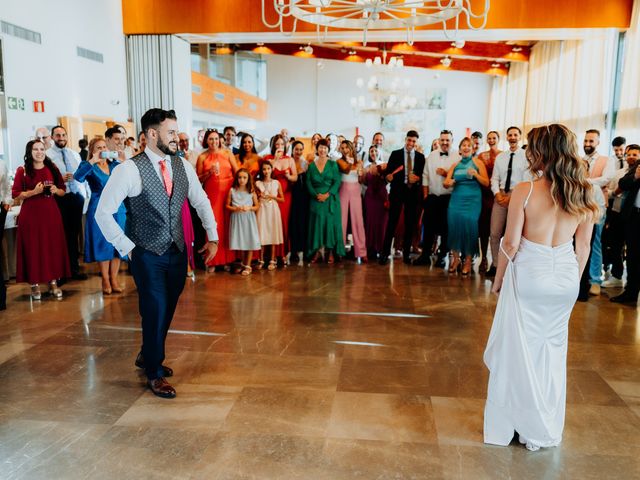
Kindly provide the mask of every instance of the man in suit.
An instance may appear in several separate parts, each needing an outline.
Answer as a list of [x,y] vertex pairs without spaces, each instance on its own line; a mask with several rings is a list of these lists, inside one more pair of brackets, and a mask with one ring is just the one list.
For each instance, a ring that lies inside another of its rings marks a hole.
[[[147,141],[144,151],[120,164],[113,172],[103,191],[97,207],[96,220],[104,236],[122,256],[128,255],[139,298],[139,308],[142,319],[142,348],[135,362],[136,366],[145,370],[148,386],[156,396],[173,399],[177,393],[165,378],[173,375],[173,371],[162,363],[165,357],[165,340],[181,293],[184,287],[187,270],[187,258],[182,219],[182,206],[187,198],[196,211],[210,239],[199,252],[206,254],[205,262],[214,258],[217,248],[218,240],[215,220],[210,203],[198,180],[196,172],[186,160],[177,156],[178,144],[178,127],[175,112],[154,108],[144,114],[140,122]],[[123,231],[112,217],[124,200],[127,210],[127,233]]]
[[422,190],[421,186],[425,160],[424,155],[415,149],[419,136],[415,130],[409,130],[406,135],[404,148],[392,152],[387,163],[386,174],[386,181],[391,185],[389,198],[390,204],[389,217],[381,254],[379,262],[382,266],[388,263],[392,242],[401,212],[404,211],[403,262],[410,264],[410,251],[415,228],[417,221],[418,211],[422,197]]
[[618,187],[626,194],[622,209],[622,215],[625,221],[625,239],[627,250],[626,262],[627,270],[627,282],[624,291],[619,295],[611,298],[612,302],[636,305],[640,288],[640,193],[640,146],[636,144],[627,146],[626,155],[632,155],[637,159],[633,165],[629,167],[627,174],[619,180]]

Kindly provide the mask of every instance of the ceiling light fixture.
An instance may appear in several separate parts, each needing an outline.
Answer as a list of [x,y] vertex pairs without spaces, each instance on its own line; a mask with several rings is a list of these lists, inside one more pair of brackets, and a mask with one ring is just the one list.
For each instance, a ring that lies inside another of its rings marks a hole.
[[446,56],[440,60],[440,62],[443,66],[447,68],[451,66],[452,60],[449,56]]
[[455,40],[451,45],[455,48],[460,49],[464,48],[465,44],[465,40]]
[[512,51],[518,53],[516,52],[520,52],[524,49],[522,47],[518,46],[514,46],[512,49]]
[[[319,43],[323,42],[326,38],[329,28],[352,30],[361,30],[363,35],[363,45],[367,45],[367,33],[371,30],[405,30],[408,44],[413,45],[415,28],[442,22],[442,30],[447,39],[457,39],[461,14],[466,21],[466,27],[471,30],[479,30],[486,26],[490,4],[490,0],[485,0],[483,12],[475,14],[472,10],[471,0],[432,0],[428,1],[402,0],[273,0],[273,9],[278,16],[276,23],[267,22],[265,3],[270,0],[261,0],[263,24],[269,28],[278,28],[282,32],[290,35],[294,34],[299,20],[315,25]],[[448,20],[454,20],[453,35],[449,34]],[[284,22],[286,17],[291,17],[290,26],[285,28]],[[471,23],[480,21],[480,25],[475,26]]]

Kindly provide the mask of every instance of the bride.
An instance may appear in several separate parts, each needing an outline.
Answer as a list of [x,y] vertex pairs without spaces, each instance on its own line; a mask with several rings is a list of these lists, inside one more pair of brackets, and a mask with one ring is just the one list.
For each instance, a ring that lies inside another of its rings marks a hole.
[[587,166],[579,156],[576,136],[563,125],[555,124],[530,130],[528,137],[527,157],[530,171],[538,173],[538,180],[520,183],[513,191],[509,207],[506,231],[501,245],[497,272],[492,291],[500,295],[483,360],[490,372],[487,398],[484,416],[484,443],[507,446],[517,431],[521,443],[531,450],[558,445],[561,441],[565,415],[566,385],[566,361],[569,317],[578,294],[580,277],[589,255],[592,228],[600,213],[589,182]]

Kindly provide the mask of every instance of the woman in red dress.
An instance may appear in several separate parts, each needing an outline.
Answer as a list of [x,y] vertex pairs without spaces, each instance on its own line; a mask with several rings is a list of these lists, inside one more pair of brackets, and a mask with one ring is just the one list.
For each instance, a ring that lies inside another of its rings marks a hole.
[[285,263],[285,258],[290,251],[289,236],[289,222],[292,200],[292,185],[296,182],[298,177],[296,165],[294,159],[285,155],[285,141],[283,135],[277,134],[271,139],[271,155],[265,156],[265,160],[269,160],[273,166],[273,170],[272,177],[280,183],[284,197],[284,202],[277,203],[280,209],[282,222],[283,236],[284,243],[276,246],[276,256],[281,265]]
[[216,221],[219,241],[217,255],[206,265],[209,272],[216,270],[224,270],[226,266],[234,261],[234,253],[228,248],[229,236],[229,215],[225,207],[227,197],[232,186],[234,175],[238,168],[235,159],[229,150],[221,148],[220,134],[214,130],[208,130],[203,140],[203,146],[208,147],[197,159],[196,170],[199,178],[209,198]]
[[12,197],[22,201],[17,230],[17,255],[16,278],[17,282],[27,282],[31,284],[31,295],[34,300],[41,300],[39,284],[48,282],[51,295],[58,299],[62,298],[62,291],[58,288],[56,280],[71,275],[62,218],[54,196],[63,196],[65,192],[65,184],[57,167],[46,156],[44,143],[38,139],[27,143],[24,159],[25,165],[17,169],[12,190]]

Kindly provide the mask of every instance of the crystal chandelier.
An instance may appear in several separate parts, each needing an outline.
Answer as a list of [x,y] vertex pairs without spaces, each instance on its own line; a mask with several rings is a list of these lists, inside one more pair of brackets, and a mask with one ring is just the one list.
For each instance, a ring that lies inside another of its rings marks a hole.
[[[273,8],[279,17],[276,23],[269,23],[266,18],[265,5],[269,0],[262,0],[262,21],[269,28],[279,28],[282,33],[290,35],[295,33],[298,20],[316,25],[318,41],[323,43],[329,28],[352,30],[361,30],[363,34],[363,45],[367,44],[367,34],[369,30],[405,30],[408,45],[413,45],[415,28],[441,22],[445,37],[451,39],[457,38],[461,13],[466,19],[467,29],[476,30],[486,27],[490,1],[485,0],[483,12],[475,14],[471,8],[471,0],[435,0],[427,1],[405,0],[273,0]],[[455,18],[452,36],[448,30],[447,21]],[[291,30],[285,29],[284,20],[288,17],[292,18]],[[481,23],[475,27],[472,21]]]

